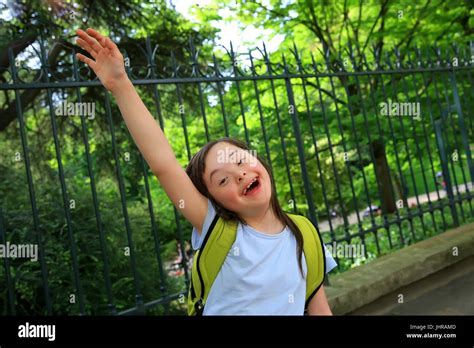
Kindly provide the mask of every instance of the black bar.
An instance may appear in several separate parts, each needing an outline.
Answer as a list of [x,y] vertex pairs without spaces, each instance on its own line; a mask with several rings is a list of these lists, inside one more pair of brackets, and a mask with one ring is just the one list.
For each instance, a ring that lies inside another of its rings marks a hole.
[[[220,316],[202,317],[167,316],[163,317],[136,316],[120,317],[24,317],[0,317],[1,332],[0,345],[7,348],[14,344],[46,344],[134,344],[152,343],[157,346],[164,343],[184,344],[215,343],[219,344],[234,343],[250,343],[265,344],[277,342],[290,344],[307,343],[314,347],[324,344],[359,344],[364,343],[381,345],[386,344],[410,344],[431,346],[436,345],[452,346],[461,344],[472,348],[474,320],[474,316],[321,316],[283,317],[279,316],[265,317],[260,316],[248,317],[224,317]],[[45,331],[45,337],[19,337],[19,333],[29,332],[34,333],[31,325],[54,325],[54,342],[52,332]],[[448,334],[456,337],[407,337],[408,335]]]

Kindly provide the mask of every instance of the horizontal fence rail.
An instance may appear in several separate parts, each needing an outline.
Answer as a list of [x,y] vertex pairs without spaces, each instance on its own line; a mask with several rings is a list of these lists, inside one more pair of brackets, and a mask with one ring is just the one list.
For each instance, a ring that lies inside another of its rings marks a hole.
[[[169,140],[180,163],[185,167],[194,153],[212,139],[229,136],[243,140],[266,159],[275,178],[279,201],[285,211],[306,215],[318,227],[341,271],[473,219],[472,200],[474,169],[471,151],[474,145],[473,94],[474,46],[456,46],[380,53],[375,47],[368,56],[356,54],[350,44],[346,52],[301,52],[295,47],[283,55],[267,52],[266,46],[240,54],[231,46],[203,59],[193,43],[179,55],[161,56],[148,37],[144,47],[137,45],[135,51],[124,52],[126,71]],[[4,79],[0,86],[3,102],[12,105],[0,119],[0,137],[5,153],[1,164],[0,241],[5,254],[22,245],[36,250],[35,261],[4,255],[0,276],[0,309],[3,314],[176,314],[184,311],[189,283],[192,253],[189,241],[191,228],[167,198],[128,135],[116,105],[89,69],[75,60],[76,47],[64,42],[36,42],[24,56],[15,56],[10,48],[8,68],[0,71]],[[61,52],[61,61],[52,61]]]

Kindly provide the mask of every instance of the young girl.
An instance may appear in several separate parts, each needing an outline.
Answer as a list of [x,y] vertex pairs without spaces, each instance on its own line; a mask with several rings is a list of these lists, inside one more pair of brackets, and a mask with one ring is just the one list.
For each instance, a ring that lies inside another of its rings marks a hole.
[[[182,169],[160,127],[145,106],[125,73],[123,57],[115,44],[108,38],[90,28],[86,31],[78,30],[77,43],[91,55],[93,59],[77,53],[78,59],[90,66],[103,84],[114,96],[127,126],[140,151],[172,202],[193,226],[192,243],[194,250],[200,247],[216,214],[225,219],[238,221],[237,237],[231,249],[236,251],[228,254],[209,292],[203,314],[225,315],[234,314],[257,315],[303,315],[305,302],[305,280],[303,275],[308,271],[302,250],[303,239],[300,231],[283,211],[278,202],[274,183],[269,166],[261,157],[251,155],[245,143],[231,138],[224,138],[208,143],[193,157],[186,170]],[[322,285],[308,304],[308,315],[332,315]],[[334,259],[326,252],[326,273],[336,266]]]

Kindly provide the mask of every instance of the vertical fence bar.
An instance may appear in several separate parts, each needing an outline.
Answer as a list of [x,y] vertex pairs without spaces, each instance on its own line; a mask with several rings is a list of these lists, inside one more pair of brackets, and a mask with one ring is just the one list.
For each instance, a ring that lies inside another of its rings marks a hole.
[[[448,117],[451,121],[450,124],[452,128],[453,134],[456,134],[456,130],[452,118],[452,106],[450,100],[448,83],[447,82],[447,78],[444,76],[441,80],[443,85],[445,101],[447,106],[446,121]],[[456,204],[457,199],[460,195],[458,182],[455,167],[456,169],[452,156],[447,156],[451,165],[452,177],[456,191],[457,195],[456,199],[454,201]],[[446,144],[445,146],[449,147],[449,150],[452,151],[451,145],[449,141],[449,136],[445,131],[443,135],[446,137]],[[438,62],[442,62],[441,51],[438,47],[436,53],[438,60]],[[459,207],[461,212],[461,216],[465,219],[463,206],[461,201],[459,201]],[[455,150],[459,148],[457,137],[454,137]],[[443,125],[448,126],[447,123]]]
[[[12,279],[10,270],[10,266],[9,262],[8,257],[4,256],[4,268],[6,280],[7,292],[8,298],[7,300],[9,308],[9,315],[16,315],[15,300],[15,285]],[[0,205],[0,244],[6,245],[6,233],[2,207]]]
[[[399,121],[400,127],[402,131],[402,136],[405,147],[407,154],[408,163],[409,167],[410,175],[413,185],[418,213],[419,214],[413,214],[411,207],[408,203],[407,209],[410,217],[409,221],[411,225],[414,221],[412,215],[420,215],[421,219],[422,229],[425,230],[423,215],[420,211],[420,206],[421,206],[419,198],[418,188],[416,184],[415,175],[412,162],[412,157],[410,153],[410,149],[406,135],[404,124],[402,120],[403,117],[399,117]],[[399,51],[396,48],[394,51],[397,59],[396,66],[400,69],[401,60]],[[396,85],[401,81],[402,89],[405,90],[405,79],[401,73],[399,80],[394,81]],[[417,239],[415,232],[414,234],[414,229],[412,229],[412,235],[415,242]],[[413,132],[414,126],[413,119],[410,114],[409,120],[410,118],[412,122],[411,126]],[[415,138],[415,145],[419,150],[417,142]],[[405,97],[408,99],[409,97],[407,93],[405,93]],[[397,102],[399,102],[398,93],[396,97]]]
[[276,94],[274,81],[272,77],[273,75],[271,63],[268,54],[266,50],[265,44],[263,44],[264,60],[267,67],[267,72],[268,74],[272,92],[273,102],[275,106],[275,113],[276,113],[278,129],[281,142],[284,160],[287,175],[290,188],[290,193],[292,204],[293,213],[297,213],[296,206],[296,200],[294,192],[293,183],[291,176],[287,155],[286,144],[283,133],[281,121],[279,108]]
[[[181,224],[180,219],[180,215],[177,211],[176,207],[173,205],[177,228],[178,236],[180,242],[180,246],[185,276],[186,287],[188,287],[190,281],[189,274],[188,270],[186,266],[186,255],[183,238]],[[185,112],[180,112],[182,123],[185,140],[186,146],[186,150],[188,161],[188,163],[191,159],[191,153],[190,149],[187,129],[186,125],[186,121]],[[183,106],[182,110],[184,111],[183,97],[181,92],[180,85],[176,82],[176,90],[180,106]],[[177,66],[174,54],[172,51],[171,58],[174,77],[178,77],[178,73]],[[189,204],[189,202],[184,202],[184,204]]]
[[[331,213],[329,205],[327,198],[326,190],[326,186],[324,182],[324,176],[321,169],[321,164],[319,156],[319,150],[314,132],[312,117],[312,113],[309,104],[308,95],[306,87],[306,82],[303,76],[301,78],[304,97],[307,115],[310,127],[310,131],[315,152],[316,162],[318,170],[319,175],[319,179],[321,183],[321,190],[323,197],[326,212],[331,235],[332,239],[335,240],[336,239],[333,228],[331,218]],[[302,65],[300,57],[295,44],[294,45],[294,51],[293,53],[296,59],[298,68],[300,75],[304,75],[302,69]],[[332,145],[330,139],[329,133],[326,133],[328,140],[328,144],[329,150],[332,155]],[[320,95],[320,101],[324,119],[326,124],[324,104]],[[325,129],[328,132],[327,126]],[[333,162],[334,164],[334,158],[332,158]],[[334,174],[337,176],[337,173]]]
[[140,314],[144,312],[144,308],[143,297],[141,291],[139,275],[136,268],[136,259],[135,250],[132,237],[132,232],[130,224],[126,200],[126,194],[121,169],[117,147],[114,127],[111,110],[110,99],[108,91],[104,89],[105,99],[105,103],[107,118],[111,135],[112,145],[112,150],[114,158],[115,166],[119,189],[121,200],[122,209],[127,237],[128,245],[130,252],[130,263],[132,270],[133,281],[135,292],[135,298],[137,310]]
[[[474,99],[474,85],[470,70],[466,68],[465,73],[466,71],[468,85],[470,85],[470,88],[468,88],[471,97],[470,99],[471,101],[468,106],[466,102],[467,110],[471,110],[470,115],[472,115],[472,102]],[[471,55],[469,51],[465,49],[463,52],[464,52],[463,56],[466,67],[470,62],[473,66],[474,64],[474,59],[471,60]],[[468,119],[470,123],[470,128],[471,137],[473,137],[474,139],[474,126],[473,117],[471,116],[472,117],[468,117]]]
[[[243,123],[246,142],[248,146],[250,146],[250,142],[248,130],[246,122],[245,111],[245,109],[243,103],[240,85],[240,81],[237,79],[235,80],[239,102],[240,110],[242,117]],[[235,51],[234,53],[232,42],[230,42],[230,56],[232,64],[234,77],[238,77],[237,61]]]
[[[470,73],[468,69],[464,70],[461,70],[460,73],[464,73],[464,76],[460,75],[460,83],[462,87],[462,92],[464,105],[464,109],[466,114],[466,121],[470,125],[466,125],[467,133],[468,138],[474,139],[473,117],[470,117],[471,112],[469,111],[473,109],[472,105],[472,101],[474,98],[474,87],[469,88],[470,80]],[[464,49],[463,53],[463,57],[462,62],[463,60],[466,67],[468,65],[468,61],[466,57],[466,52]],[[456,48],[458,51],[459,49],[457,46]],[[467,83],[468,87],[465,87]],[[473,181],[471,177],[471,181]]]
[[[104,280],[106,288],[106,294],[108,302],[107,306],[110,314],[115,314],[117,313],[112,294],[112,286],[110,276],[110,272],[106,246],[106,240],[98,200],[94,173],[92,167],[92,160],[90,154],[90,150],[87,127],[86,128],[84,117],[80,117],[81,126],[81,130],[84,146],[86,157],[88,173],[90,179],[90,183],[93,202],[93,207],[96,220],[97,229],[99,233],[99,238],[102,256]],[[73,66],[73,76],[75,81],[79,81],[78,66],[74,48],[72,52]],[[75,87],[76,95],[78,103],[82,103],[82,100],[80,91],[80,87]]]
[[257,76],[255,67],[253,62],[253,58],[251,52],[248,52],[251,65],[252,76],[254,77],[252,80],[255,92],[255,96],[257,101],[257,105],[259,113],[262,132],[265,148],[267,161],[273,173],[273,167],[271,159],[270,151],[268,145],[268,141],[264,121],[264,117],[261,104],[257,82],[255,77]]
[[[436,73],[432,71],[432,78],[435,96],[439,112],[439,116],[442,116],[443,112],[443,108],[436,80]],[[447,203],[444,202],[440,203],[441,212],[444,217],[444,208],[446,207],[450,207],[449,199]],[[431,56],[427,53],[428,61],[431,68],[432,66],[436,64],[431,60]],[[435,120],[432,120],[433,129],[436,135]],[[436,63],[437,67],[438,66],[441,65],[439,59]],[[447,225],[446,223],[445,227],[446,229]]]
[[[353,133],[354,137],[358,160],[357,161],[359,169],[361,173],[366,199],[368,205],[370,218],[372,226],[372,228],[375,228],[375,223],[372,208],[372,203],[370,198],[368,185],[362,162],[362,152],[360,146],[360,142],[355,121],[356,114],[354,111],[354,107],[351,99],[355,94],[351,93],[351,91],[348,85],[347,79],[345,79],[342,84],[347,98],[347,104],[351,122],[351,129]],[[356,65],[351,45],[349,45],[349,54],[352,65],[354,72],[358,71],[357,65]],[[359,92],[360,86],[357,78],[357,74],[355,74],[356,80],[356,85],[351,85],[357,89],[356,95],[359,96]],[[330,67],[330,63],[328,59],[328,54],[326,54],[326,65],[329,72]],[[359,221],[359,232],[363,232],[364,228],[360,220]],[[365,234],[361,233],[360,237],[364,246],[365,244],[364,235]],[[361,213],[357,210],[356,213],[358,215]],[[366,248],[364,248],[364,249],[366,253]]]
[[[408,115],[410,116],[412,136],[413,136],[416,150],[415,157],[416,158],[418,157],[419,162],[425,191],[428,197],[428,201],[430,202],[430,198],[429,191],[426,179],[425,171],[423,162],[423,158],[421,154],[421,150],[419,144],[419,140],[417,134],[415,130],[416,126],[415,124],[413,115]],[[424,222],[424,216],[422,207],[420,202],[418,199],[418,194],[415,187],[415,191],[417,195],[417,208],[419,213],[420,219],[422,225],[422,229],[423,235],[426,235],[426,228]],[[402,78],[402,84],[403,92],[408,103],[411,103],[406,80],[405,78]],[[418,115],[419,119],[416,121],[422,123],[424,122],[421,116],[421,106],[419,102],[416,89],[415,99],[420,107],[420,115]],[[411,78],[415,79],[414,73]],[[408,58],[408,63],[411,64],[411,62]],[[434,216],[433,221],[434,223]]]
[[301,168],[305,191],[309,209],[309,217],[313,224],[317,225],[318,221],[316,216],[311,187],[309,183],[308,173],[306,165],[306,161],[304,153],[304,145],[301,137],[301,133],[299,124],[297,107],[295,101],[289,72],[285,57],[286,56],[282,55],[282,59],[284,66],[284,77],[288,100],[290,106],[293,106],[293,111],[294,112],[290,113],[295,134],[295,139],[296,141]]
[[[375,140],[373,141],[369,138],[371,157],[374,164],[374,174],[377,181],[377,189],[382,202],[384,196],[381,192],[380,186],[382,185],[379,180],[376,167],[376,158],[374,148],[375,143],[377,142],[383,150],[383,155],[386,159],[386,155],[384,139],[384,135],[380,125],[379,114],[377,106],[377,102],[374,95],[374,87],[370,80],[372,75],[369,73],[368,78],[369,93],[373,105],[374,113],[379,137],[377,138],[382,140]],[[384,227],[386,231],[390,248],[393,248],[391,237],[387,215],[385,204],[381,202],[383,212]],[[395,198],[393,187],[391,172],[387,162],[387,171],[391,198]],[[361,60],[362,67],[365,65],[366,70],[370,70],[365,54],[362,53]],[[380,255],[380,249],[378,241],[377,229],[375,232],[375,240],[378,254]],[[398,209],[395,209],[395,213],[397,214],[397,218],[400,218]],[[374,55],[377,61],[377,54],[374,50]],[[394,206],[396,201],[392,201]],[[377,77],[381,75],[373,75]],[[378,62],[377,67],[378,69]]]
[[[351,170],[349,166],[348,161],[345,161],[346,165],[345,166],[348,174],[350,187],[355,210],[356,212],[356,217],[358,226],[360,227],[362,223],[360,219],[359,212],[360,208],[356,196],[354,184]],[[338,100],[336,100],[335,105],[335,111],[337,122],[338,128],[341,138],[341,142],[343,149],[344,153],[348,153],[347,142],[344,135],[344,132],[341,121],[341,117],[338,104]],[[345,204],[341,207],[344,220],[344,229],[345,237],[348,241],[352,238],[349,232],[349,223],[347,219],[347,214],[345,208]],[[333,78],[333,75],[329,75],[329,80],[331,88],[330,92],[335,96],[337,95]],[[312,66],[314,71],[317,76],[318,70],[313,54],[311,54]],[[348,77],[346,75],[340,79],[343,80]],[[318,84],[320,79],[316,78]],[[338,58],[341,60],[341,57]]]
[[[189,161],[191,157],[190,156],[191,151],[190,148],[187,128],[185,116],[185,111],[183,99],[180,88],[180,86],[177,82],[176,87],[176,89],[177,93],[179,106],[178,109],[181,118],[183,130],[185,141],[186,149],[188,160]],[[177,66],[175,57],[173,52],[171,52],[171,59],[173,71],[173,77],[178,77]]]
[[[431,147],[426,129],[425,122],[421,122],[423,133],[424,142],[425,142],[430,165],[431,174],[435,181],[436,175],[434,167],[434,164]],[[431,82],[426,80],[426,75],[424,71],[420,72],[425,90],[426,97],[428,110],[431,124],[434,122],[433,111],[429,90],[429,86]],[[434,225],[436,231],[438,231],[438,226],[437,226],[434,213],[437,205],[437,203],[433,203],[431,199],[431,194],[429,194],[429,206],[430,212],[432,216]],[[421,66],[422,59],[420,51],[415,47],[415,53],[418,61],[416,65]],[[413,78],[417,100],[420,100],[420,96],[418,92],[418,88],[415,77]],[[435,191],[437,196],[437,200],[440,201],[441,199],[437,183],[435,185]],[[441,209],[441,215],[443,223],[444,228],[446,228],[446,223],[444,215]]]
[[[453,70],[449,74],[450,80],[453,90],[454,106],[457,112],[458,116],[458,125],[459,133],[461,133],[462,143],[466,155],[467,165],[471,178],[470,182],[474,178],[473,173],[471,152],[467,138],[466,127],[463,114],[458,91],[457,86],[456,79],[454,73],[455,70],[453,66]],[[460,166],[462,179],[464,182],[465,189],[468,196],[470,196],[468,181],[464,168],[461,150],[456,139],[456,144],[459,149],[458,157],[458,161]],[[456,127],[456,126],[452,116],[451,120],[453,131]],[[472,216],[472,205],[470,200],[468,200],[470,211]],[[460,202],[461,210],[463,205],[462,196],[459,196]],[[462,190],[461,183],[459,188]],[[453,165],[453,170],[455,167]],[[463,210],[460,211],[463,213]],[[463,217],[465,219],[464,214]]]
[[[152,233],[154,241],[154,246],[160,279],[160,292],[162,296],[167,296],[167,286],[163,263],[161,256],[161,241],[158,233],[158,229],[155,222],[155,216],[153,208],[153,204],[150,191],[148,178],[146,174],[145,182],[151,222],[152,226]],[[156,65],[154,61],[154,52],[152,52],[150,38],[147,36],[146,48],[150,72],[152,79],[156,79],[157,75],[156,70]],[[161,110],[160,95],[156,84],[151,86],[153,97],[156,107],[157,107],[158,117],[163,134],[165,133]],[[167,314],[169,303],[167,302],[165,306],[165,314]],[[206,130],[207,135],[207,124],[205,120]],[[145,165],[142,157],[142,164]]]
[[[62,195],[65,216],[71,253],[74,279],[73,278],[76,289],[78,293],[80,313],[85,315],[84,296],[81,285],[79,270],[77,247],[72,229],[72,222],[69,207],[69,200],[66,185],[64,171],[62,162],[58,131],[55,117],[53,109],[52,93],[50,89],[47,89],[47,100],[52,128],[54,145],[55,147],[56,160],[58,165],[58,170]],[[46,61],[46,55],[43,42],[40,43],[42,58],[44,63],[42,66],[45,82],[49,82],[49,70],[48,72],[49,65]]]
[[442,128],[442,120],[436,120],[435,125],[436,137],[441,161],[443,176],[446,181],[446,189],[449,201],[449,205],[451,212],[454,224],[455,227],[459,226],[459,221],[455,205],[454,196],[452,188],[448,165],[447,156],[444,145],[443,141]]
[[[398,117],[402,136],[403,143],[406,151],[406,158],[408,162],[410,172],[410,176],[412,181],[416,199],[418,206],[419,204],[418,193],[415,180],[407,139],[405,135],[405,131],[401,117]],[[404,192],[403,197],[404,205],[408,214],[408,220],[413,240],[416,240],[416,236],[414,230],[413,221],[413,217],[408,200],[408,192]],[[398,80],[394,78],[394,73],[390,74],[392,87],[392,96],[394,96],[394,100],[399,104],[398,93],[398,88],[397,83],[404,77],[400,77]],[[394,70],[392,63],[390,59],[387,54],[386,62],[391,70]],[[395,54],[397,57],[397,62],[396,67],[400,69],[399,55],[395,49]],[[391,130],[392,137],[394,137],[393,127],[392,126],[391,117],[389,117],[389,122]],[[394,152],[397,153],[397,159],[398,157],[398,152],[396,148],[397,144],[395,138],[393,138],[393,141],[395,148]],[[399,165],[399,173],[401,177],[403,182],[405,181],[403,173]]]
[[461,134],[462,142],[466,155],[470,174],[471,178],[471,181],[474,181],[474,164],[472,160],[472,154],[470,148],[466,131],[466,125],[464,119],[464,117],[461,106],[457,87],[456,78],[454,72],[454,68],[453,71],[449,73],[449,76],[453,93],[454,102],[458,116],[459,129]]
[[[221,109],[221,110],[223,117],[224,126],[225,132],[226,137],[229,137],[229,133],[226,114],[224,104],[222,90],[220,84],[221,82],[218,80],[216,82]],[[221,73],[220,73],[218,65],[217,60],[214,54],[213,55],[214,71],[216,79],[220,78]]]
[[[369,143],[370,148],[369,152],[371,161],[373,165],[374,171],[374,175],[377,181],[377,191],[381,202],[381,206],[384,207],[386,204],[382,203],[383,197],[381,190],[381,184],[379,178],[377,174],[375,154],[374,147],[375,141],[372,141],[372,138],[370,134],[368,121],[367,120],[367,113],[364,104],[361,92],[361,84],[358,76],[355,75],[357,94],[359,98],[366,134]],[[371,213],[371,221],[373,226],[374,232],[374,236],[378,253],[380,254],[380,251],[378,237],[378,229]],[[367,70],[370,70],[367,63],[366,58],[363,53],[361,56],[361,65],[365,62]],[[375,114],[376,122],[379,131],[379,135],[382,136],[380,129],[379,121],[378,117],[378,113],[376,110]],[[351,58],[352,64],[355,68],[357,66],[354,58],[351,53]],[[390,170],[388,170],[391,191],[393,196],[393,189],[391,186],[391,179]],[[369,89],[372,90],[372,86],[370,80],[370,75],[368,75],[368,81]],[[386,231],[388,236],[390,236],[389,226],[385,225]],[[391,237],[389,237],[390,245],[391,243]],[[381,146],[385,147],[384,146],[383,141]],[[373,107],[376,108],[375,102]],[[369,200],[369,205],[371,204]]]
[[[385,144],[385,135],[380,123],[380,118],[377,101],[375,97],[375,90],[374,85],[378,84],[376,79],[373,84],[369,81],[368,83],[370,92],[369,92],[373,106],[374,112],[377,128],[379,134],[380,144],[383,149],[384,157],[386,157]],[[393,247],[390,230],[390,224],[386,211],[383,215],[384,223],[384,227],[387,233],[387,237],[389,244],[390,249],[394,248]],[[395,193],[393,187],[393,180],[390,166],[389,165],[387,160],[387,171],[391,198],[395,199],[392,203],[396,206],[395,197]],[[374,51],[374,56],[377,62],[376,69],[380,68],[379,64],[379,60],[378,51]],[[366,57],[363,53],[362,58],[362,63],[365,64],[366,69],[369,70],[369,68]],[[400,215],[399,210],[395,208],[395,212],[398,222],[400,219]],[[382,77],[383,78],[382,74],[375,74],[375,79]],[[399,230],[402,227],[398,224]],[[378,250],[378,251],[380,255],[380,250]],[[377,245],[378,248],[378,242]]]
[[[160,292],[165,295],[165,277],[161,257],[161,250],[160,243],[158,235],[158,230],[154,211],[149,182],[149,174],[148,167],[141,153],[138,153],[139,158],[144,179],[145,189],[145,194],[147,198],[148,209],[150,217],[151,231],[154,238],[155,246],[155,251],[157,255],[157,260],[160,277]],[[149,37],[147,37],[146,45],[147,53],[147,69],[150,75],[155,76],[155,66],[154,62],[152,58],[151,45]],[[156,87],[154,90],[156,94]]]
[[[209,142],[210,138],[209,133],[205,110],[203,98],[203,93],[200,82],[197,82],[199,97],[201,115],[203,119],[205,129],[206,141]],[[191,57],[192,71],[191,75],[197,77],[199,71],[198,54],[194,46],[192,39],[190,39],[190,49]],[[149,45],[149,37],[146,44]],[[149,52],[151,53],[151,47]],[[154,64],[154,62],[151,63]]]
[[[391,139],[393,144],[393,152],[395,155],[397,171],[400,178],[402,187],[399,189],[404,190],[405,185],[404,183],[404,179],[401,168],[400,160],[396,144],[396,140],[394,137],[394,130],[390,115],[389,115],[388,121]],[[397,217],[396,222],[399,229],[399,234],[400,242],[403,246],[405,243],[405,238],[403,234],[403,230],[401,224],[403,220],[400,217],[399,208],[397,205]],[[387,90],[386,92],[385,84],[383,76],[381,76],[380,80],[383,99],[387,106],[389,100]],[[402,198],[402,202],[403,200],[405,206],[408,206],[406,194],[405,192],[401,192]],[[386,73],[391,76],[391,70]],[[414,225],[410,224],[411,228],[413,232],[413,226]],[[391,69],[390,65],[387,64],[387,66]]]
[[[82,288],[79,270],[77,247],[72,228],[72,222],[69,207],[69,201],[61,155],[57,126],[55,116],[53,111],[52,92],[48,87],[47,92],[47,100],[52,128],[55,150],[62,195],[64,210],[66,221],[72,261],[73,271],[73,279],[76,290],[78,294],[79,302],[79,309],[81,314],[85,314],[84,294]],[[41,40],[40,42],[43,75],[45,82],[49,83],[50,82],[48,69],[50,64],[47,61],[44,44]]]
[[[348,222],[345,210],[345,206],[342,198],[340,177],[335,166],[336,162],[333,149],[334,146],[331,139],[327,119],[326,113],[326,109],[324,103],[321,90],[321,85],[319,77],[317,73],[315,76],[316,84],[316,88],[318,91],[318,96],[321,108],[324,124],[324,128],[328,142],[328,148],[332,162],[332,166],[340,208],[341,211],[339,211],[343,218],[345,231],[347,231]],[[302,78],[303,83],[303,87],[305,94],[305,102],[308,109],[309,105],[309,101],[308,96],[306,92],[306,84],[304,78]],[[335,236],[333,232],[331,217],[332,216],[330,211],[328,211],[328,220],[330,225],[330,229],[333,234],[333,240],[335,240]],[[301,74],[303,72],[301,61],[298,56],[298,63]],[[313,127],[313,123],[310,117],[310,126],[312,134],[314,134]],[[334,91],[334,97],[336,105],[337,103],[337,98]],[[316,148],[316,157],[318,152]],[[323,193],[323,197],[325,197],[325,193]],[[295,48],[296,51],[296,45]]]
[[[27,178],[29,194],[31,205],[33,218],[33,222],[39,253],[43,291],[47,314],[52,315],[52,307],[50,291],[48,280],[48,271],[46,265],[44,243],[43,245],[44,237],[40,228],[39,215],[36,200],[35,192],[31,170],[31,166],[29,150],[25,129],[26,129],[22,108],[20,95],[18,90],[15,90],[15,104],[18,116],[19,128],[22,146],[23,154],[25,161],[25,169]],[[17,72],[12,48],[10,47],[8,51],[13,82],[18,84]]]

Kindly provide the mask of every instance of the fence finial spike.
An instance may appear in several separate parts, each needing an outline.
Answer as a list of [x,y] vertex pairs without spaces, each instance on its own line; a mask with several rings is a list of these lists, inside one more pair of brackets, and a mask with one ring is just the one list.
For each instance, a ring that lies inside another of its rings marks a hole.
[[265,57],[268,57],[268,54],[264,40],[263,42],[262,40],[262,44]]
[[293,39],[292,45],[293,43],[293,50],[296,57],[299,57],[299,54],[298,49],[294,40]]

